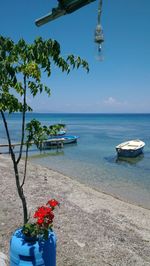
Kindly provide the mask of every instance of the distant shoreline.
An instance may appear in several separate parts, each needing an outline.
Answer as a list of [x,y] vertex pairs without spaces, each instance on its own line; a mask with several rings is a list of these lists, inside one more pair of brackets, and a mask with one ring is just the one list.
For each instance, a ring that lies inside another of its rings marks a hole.
[[[63,114],[68,115],[68,114],[72,115],[70,114],[79,115],[77,114],[82,115],[97,115],[95,114],[100,115],[150,115],[150,112],[141,112],[143,113],[133,112],[134,113],[130,112],[129,113],[127,112],[120,113],[114,112],[107,112],[109,113],[103,112],[105,113],[101,112],[100,113],[98,112],[65,112],[61,111],[63,112],[59,112],[43,111],[34,111],[32,112],[26,112],[26,114],[53,114],[51,115],[59,114],[57,115]],[[11,114],[7,113],[10,115],[21,114],[19,111],[18,113],[13,113]]]

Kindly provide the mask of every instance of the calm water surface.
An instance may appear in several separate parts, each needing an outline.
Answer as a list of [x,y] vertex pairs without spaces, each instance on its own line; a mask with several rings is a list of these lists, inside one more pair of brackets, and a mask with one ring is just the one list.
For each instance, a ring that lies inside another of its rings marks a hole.
[[[54,149],[48,150],[40,154],[36,149],[32,149],[30,159],[34,162],[48,167],[61,172],[81,182],[91,186],[96,189],[116,196],[127,201],[149,208],[150,208],[150,114],[27,114],[27,121],[33,118],[39,119],[44,124],[48,125],[61,122],[66,124],[68,130],[68,134],[78,135],[80,137],[77,144],[65,145],[63,149],[59,150]],[[120,143],[129,139],[135,139],[138,138],[142,140],[146,143],[143,155],[131,160],[118,160],[116,156],[115,146]],[[20,134],[20,115],[18,114],[8,117],[8,122],[11,132],[14,141],[18,141]],[[0,118],[0,142],[6,143],[5,133],[2,125],[2,121]]]

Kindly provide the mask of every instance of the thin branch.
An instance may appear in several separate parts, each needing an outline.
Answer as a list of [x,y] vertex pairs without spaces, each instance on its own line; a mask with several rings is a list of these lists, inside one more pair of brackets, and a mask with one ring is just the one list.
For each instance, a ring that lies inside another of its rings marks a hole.
[[26,151],[25,162],[24,171],[24,175],[23,180],[21,185],[21,189],[22,188],[25,182],[27,169],[27,165],[28,155],[28,151],[29,147],[27,143]]
[[17,164],[18,164],[22,156],[23,145],[24,143],[25,127],[25,120],[26,104],[26,75],[24,75],[24,92],[23,97],[24,95],[23,100],[23,104],[22,119],[22,132],[21,137],[22,135],[21,140],[21,142],[19,155],[17,160]]
[[9,146],[9,152],[10,150],[12,160],[15,162],[15,154],[12,147],[11,142],[11,140],[9,132],[7,123],[4,112],[1,110],[1,112],[0,110],[3,121],[6,132],[8,142]]

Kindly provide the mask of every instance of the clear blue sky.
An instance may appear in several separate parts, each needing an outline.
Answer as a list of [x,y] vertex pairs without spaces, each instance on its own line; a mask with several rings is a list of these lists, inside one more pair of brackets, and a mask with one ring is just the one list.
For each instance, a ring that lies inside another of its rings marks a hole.
[[18,0],[1,0],[0,30],[0,34],[11,38],[15,41],[22,37],[28,42],[31,42],[38,36],[55,39],[59,42],[62,48],[62,54],[66,55],[71,53],[80,56],[88,61],[90,66],[90,71],[88,75],[82,70],[74,71],[68,76],[55,69],[51,77],[43,81],[53,90],[50,99],[43,95],[37,98],[33,103],[31,98],[29,100],[35,111],[44,112],[93,112],[103,113],[118,112],[150,112],[150,0],[103,0],[102,24],[104,32],[105,41],[103,49],[104,61],[100,62],[95,59],[96,55],[96,46],[93,40],[95,27],[97,23],[97,16],[98,0],[69,15],[64,16],[39,28],[34,25],[34,20],[48,13],[51,9],[57,5],[57,0],[26,0],[22,1]]

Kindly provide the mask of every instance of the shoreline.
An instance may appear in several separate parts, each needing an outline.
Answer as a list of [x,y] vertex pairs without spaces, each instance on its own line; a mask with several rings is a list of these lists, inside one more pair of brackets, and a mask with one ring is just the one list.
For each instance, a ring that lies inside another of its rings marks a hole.
[[[149,199],[146,200],[148,201],[142,201],[141,204],[139,200],[139,203],[135,198],[133,199],[132,200],[130,196],[129,200],[126,196],[121,197],[121,193],[114,192],[114,193],[110,191],[107,191],[107,188],[106,190],[101,187],[100,189],[99,185],[97,189],[96,186],[91,183],[88,183],[84,182],[84,180],[77,178],[79,177],[74,177],[70,175],[63,173],[63,171],[57,169],[53,169],[50,167],[39,162],[35,162],[37,161],[31,158],[34,158],[35,157],[30,156],[29,159],[30,163],[34,164],[35,165],[40,165],[41,167],[45,167],[50,170],[62,175],[69,177],[71,180],[76,181],[84,186],[85,186],[89,187],[98,192],[103,193],[114,198],[119,200],[133,205],[138,206],[145,209],[150,210]],[[37,158],[39,157],[37,156],[36,156]]]
[[107,192],[99,189],[95,189],[97,188],[93,186],[93,188],[91,185],[87,185],[87,184],[81,181],[80,181],[69,175],[66,175],[62,172],[58,170],[56,170],[46,166],[41,165],[43,164],[38,163],[38,164],[29,159],[30,163],[36,166],[37,165],[42,166],[40,167],[46,168],[51,171],[57,173],[61,175],[63,175],[63,176],[68,178],[74,182],[76,182],[80,184],[85,187],[90,188],[95,191],[111,197],[115,199],[123,202],[129,204],[145,209],[150,211],[150,208],[146,207],[141,204],[141,205],[135,202],[132,202],[124,198],[122,198],[110,192]]
[[[123,201],[105,193],[100,192],[58,172],[51,170],[48,168],[29,162],[28,167],[26,184],[24,188],[29,210],[33,212],[38,205],[42,205],[50,198],[56,198],[61,204],[59,209],[55,211],[54,229],[57,235],[57,266],[73,266],[77,265],[81,266],[118,265],[137,265],[141,266],[150,265],[150,212],[148,209]],[[0,228],[1,226],[0,251],[8,256],[9,244],[9,240],[13,231],[22,224],[22,210],[21,203],[17,194],[14,179],[12,164],[8,156],[4,156],[0,155],[0,166],[1,182],[0,191],[1,195],[0,210]],[[20,174],[23,175],[22,168],[23,161],[21,161]]]

